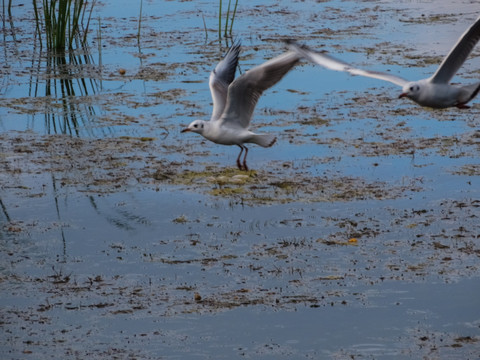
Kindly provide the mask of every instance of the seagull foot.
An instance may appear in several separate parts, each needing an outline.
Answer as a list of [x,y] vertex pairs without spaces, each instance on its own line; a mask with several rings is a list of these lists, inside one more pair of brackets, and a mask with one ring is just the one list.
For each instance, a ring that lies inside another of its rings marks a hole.
[[249,171],[249,169],[247,165],[245,164],[241,165],[243,164],[237,164],[238,169],[241,171]]
[[249,171],[249,169],[246,163],[244,161],[243,165],[240,161],[237,161],[237,166],[240,171]]

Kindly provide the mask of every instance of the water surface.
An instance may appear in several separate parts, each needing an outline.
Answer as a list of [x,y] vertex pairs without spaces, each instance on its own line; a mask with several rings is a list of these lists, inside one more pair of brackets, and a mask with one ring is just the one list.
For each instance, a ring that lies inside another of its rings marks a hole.
[[[29,5],[12,7],[13,18],[4,20],[2,83],[0,94],[0,272],[3,358],[132,358],[145,359],[310,358],[475,359],[480,351],[479,272],[480,209],[479,108],[477,99],[469,110],[429,110],[397,98],[399,89],[387,83],[336,73],[303,62],[260,99],[252,125],[256,131],[277,133],[278,141],[273,148],[250,147],[248,173],[234,169],[238,148],[215,145],[179,130],[195,118],[210,118],[211,105],[207,76],[232,40],[217,40],[218,2],[143,2],[141,38],[137,40],[139,3],[100,2],[95,8],[88,52],[52,58],[33,44],[33,14]],[[290,36],[358,65],[414,79],[429,76],[460,35],[479,14],[473,1],[385,1],[363,2],[333,0],[320,2],[299,1],[286,4],[273,1],[239,5],[233,33],[243,44],[239,73],[285,51],[281,40]],[[468,83],[478,78],[478,48],[453,81]]]

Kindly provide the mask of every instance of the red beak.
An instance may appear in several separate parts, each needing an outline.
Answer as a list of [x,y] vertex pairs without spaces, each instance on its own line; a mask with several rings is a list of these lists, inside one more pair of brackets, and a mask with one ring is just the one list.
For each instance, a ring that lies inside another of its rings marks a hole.
[[192,131],[188,128],[186,128],[182,130],[181,133],[188,132]]
[[402,98],[407,96],[407,93],[401,93],[399,96],[399,98]]

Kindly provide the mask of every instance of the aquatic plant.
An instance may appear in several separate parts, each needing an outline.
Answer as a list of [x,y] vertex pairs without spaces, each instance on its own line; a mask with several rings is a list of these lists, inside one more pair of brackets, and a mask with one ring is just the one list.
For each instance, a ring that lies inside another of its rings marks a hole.
[[90,21],[92,13],[96,0],[91,1],[91,6],[88,6],[88,1],[80,0],[42,0],[41,9],[39,9],[38,0],[32,0],[34,11],[37,31],[41,39],[41,44],[45,41],[47,49],[57,51],[72,50],[76,41],[79,41],[81,46],[85,46]]
[[95,66],[91,55],[86,54],[71,54],[67,56],[63,54],[37,59],[37,75],[31,77],[29,89],[29,96],[39,98],[44,105],[43,111],[45,132],[49,134],[55,134],[59,133],[80,136],[80,129],[86,130],[90,129],[89,123],[95,119],[96,113],[95,108],[87,99],[98,92],[99,83],[92,75],[92,71]]
[[[12,0],[9,0],[7,10],[8,8],[8,14],[10,18],[12,15],[11,10]],[[5,2],[3,2],[3,12],[5,9]]]
[[[232,2],[233,1],[229,0],[226,14],[225,19],[224,32],[223,36],[226,37],[230,37],[232,36],[233,26],[237,10],[238,0],[235,0],[235,4],[234,6],[232,15],[230,20],[230,15]],[[219,20],[218,29],[219,41],[222,37],[222,5],[223,1],[219,0]],[[230,28],[229,25],[229,20],[230,22]]]
[[138,43],[140,43],[141,31],[142,12],[143,6],[143,0],[141,0],[140,3],[140,11],[139,15],[138,26],[137,39]]
[[[32,0],[35,19],[36,33],[40,41],[35,41],[35,48],[39,45],[38,59],[33,59],[31,63],[36,63],[37,75],[32,74],[29,89],[29,96],[45,98],[44,126],[47,133],[60,133],[80,136],[79,128],[89,128],[85,124],[95,117],[95,108],[87,102],[78,100],[78,96],[85,97],[96,93],[98,89],[98,82],[91,76],[102,67],[95,67],[87,41],[87,35],[92,14],[96,1],[76,0]],[[101,33],[97,34],[101,43]],[[99,59],[101,62],[101,51],[99,51]],[[46,46],[47,52],[41,51]]]
[[209,40],[208,39],[208,33],[207,26],[205,20],[205,18],[202,12],[202,18],[204,27],[205,37],[205,41]]

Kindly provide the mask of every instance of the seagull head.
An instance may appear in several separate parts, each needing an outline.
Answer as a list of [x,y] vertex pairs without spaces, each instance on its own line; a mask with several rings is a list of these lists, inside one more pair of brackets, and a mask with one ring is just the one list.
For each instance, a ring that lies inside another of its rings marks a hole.
[[206,123],[205,121],[201,120],[195,120],[189,124],[188,127],[184,128],[181,132],[181,133],[188,132],[193,132],[201,134],[203,133]]
[[421,86],[418,82],[410,82],[403,86],[402,92],[399,96],[399,98],[407,97],[413,100],[417,100],[420,95],[422,87]]

